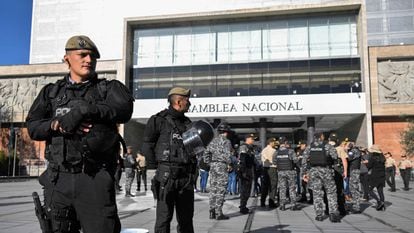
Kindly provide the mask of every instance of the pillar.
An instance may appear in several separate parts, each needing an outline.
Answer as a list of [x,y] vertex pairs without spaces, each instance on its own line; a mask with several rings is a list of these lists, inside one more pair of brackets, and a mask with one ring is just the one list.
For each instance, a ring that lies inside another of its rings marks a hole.
[[313,117],[307,117],[307,143],[308,145],[312,143],[313,141],[313,137],[315,133],[315,118]]
[[259,130],[260,136],[259,134],[260,144],[262,149],[266,147],[266,142],[267,138],[266,133],[267,135],[266,128],[266,118],[260,118],[260,123],[259,121],[260,128],[260,132]]

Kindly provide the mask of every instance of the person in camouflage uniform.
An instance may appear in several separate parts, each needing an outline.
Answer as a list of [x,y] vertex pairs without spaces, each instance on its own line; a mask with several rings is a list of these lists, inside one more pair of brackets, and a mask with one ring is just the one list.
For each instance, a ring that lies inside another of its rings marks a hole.
[[285,205],[287,201],[286,193],[288,188],[290,198],[291,210],[296,211],[294,210],[299,210],[296,204],[296,173],[294,163],[298,163],[298,159],[293,149],[290,149],[288,143],[287,139],[284,137],[280,137],[279,140],[280,146],[275,157],[276,162],[278,171],[278,178],[280,201],[280,210],[285,211]]
[[[335,148],[331,145],[324,142],[324,137],[323,133],[316,133],[314,142],[313,142],[305,149],[302,167],[306,173],[303,179],[309,179],[310,185],[313,191],[314,203],[314,207],[316,214],[315,220],[319,221],[323,221],[324,217],[324,205],[323,196],[324,198],[323,188],[325,189],[327,196],[329,208],[329,218],[331,222],[340,222],[338,211],[337,194],[336,186],[334,180],[334,172],[332,168],[332,161],[337,159],[338,156]],[[310,169],[308,172],[308,163],[310,165]]]
[[348,167],[349,171],[348,174],[350,174],[349,182],[349,186],[352,197],[352,208],[351,213],[356,214],[357,214],[361,213],[360,206],[360,178],[361,154],[359,150],[354,144],[353,142],[349,142],[347,145],[347,157],[349,165]]
[[126,194],[125,192],[125,197],[133,197],[136,196],[131,193],[131,187],[135,176],[136,162],[136,158],[135,156],[132,152],[132,148],[133,147],[129,146],[127,148],[127,153],[125,156],[124,163],[126,180],[125,183],[125,188]]
[[245,137],[245,141],[239,148],[239,164],[238,173],[240,180],[240,213],[245,214],[249,214],[249,209],[246,207],[248,199],[250,196],[251,189],[254,176],[255,162],[255,157],[254,142],[257,137],[253,134],[249,134]]
[[218,135],[213,138],[212,142],[208,146],[205,152],[205,156],[211,157],[210,164],[210,193],[209,197],[210,215],[210,219],[214,219],[221,220],[229,219],[229,217],[223,214],[222,209],[228,181],[228,167],[231,162],[230,158],[231,154],[231,143],[229,139],[227,139],[228,133],[230,132],[230,128],[228,124],[222,122],[217,128]]

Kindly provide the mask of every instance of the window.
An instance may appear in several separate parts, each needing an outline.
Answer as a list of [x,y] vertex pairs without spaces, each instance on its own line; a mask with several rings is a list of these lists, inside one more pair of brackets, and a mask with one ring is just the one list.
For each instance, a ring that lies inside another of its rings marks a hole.
[[309,20],[309,31],[310,57],[324,57],[329,56],[329,36],[328,19],[313,19]]
[[350,26],[348,22],[348,17],[337,17],[333,18],[330,18],[329,23],[329,30],[330,32],[329,37],[331,50],[330,53],[331,56],[341,56],[350,55],[351,51],[350,47],[351,41],[350,42],[351,37],[351,33]]
[[380,11],[382,10],[381,3],[383,1],[377,0],[366,0],[366,6],[367,12],[375,12]]
[[404,16],[402,17],[390,17],[389,20],[389,31],[391,32],[410,31],[414,31],[413,16]]
[[381,18],[374,18],[370,19],[367,19],[367,32],[370,33],[381,33],[383,30],[383,19]]
[[393,10],[408,10],[413,9],[412,0],[388,0],[388,9]]
[[202,27],[198,28],[194,28],[193,30],[192,39],[192,58],[191,63],[194,64],[208,64],[214,62],[215,56],[215,34],[210,32],[210,28],[208,27]]
[[176,65],[187,65],[191,64],[192,57],[191,50],[192,41],[191,32],[191,28],[178,28],[175,30],[174,41],[174,54],[173,63]]
[[287,21],[277,21],[275,22],[269,22],[267,30],[263,30],[263,42],[264,58],[268,60],[276,60],[288,57],[288,32]]
[[288,44],[289,52],[289,58],[304,58],[308,57],[308,34],[307,21],[305,20],[289,20],[288,24],[289,26],[289,40]]
[[136,57],[134,63],[140,67],[145,67],[154,66],[155,64],[155,59],[156,41],[156,37],[154,36],[140,36],[136,41],[136,53],[135,51]]
[[214,27],[214,30],[216,30],[216,34],[217,42],[216,40],[217,46],[217,52],[216,50],[217,56],[216,61],[219,62],[227,62],[229,61],[230,49],[230,40],[228,30],[228,26],[226,25],[221,25],[223,26],[218,26]]

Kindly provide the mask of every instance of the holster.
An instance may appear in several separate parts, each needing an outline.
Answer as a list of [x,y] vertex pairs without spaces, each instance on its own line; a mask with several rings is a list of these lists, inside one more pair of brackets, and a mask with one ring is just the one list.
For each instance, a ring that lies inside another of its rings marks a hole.
[[39,222],[42,233],[50,233],[54,232],[52,230],[51,224],[52,225],[50,216],[47,213],[49,212],[45,211],[45,206],[42,206],[38,195],[37,192],[33,192],[32,195],[35,207],[35,212]]
[[154,178],[153,177],[154,183],[154,187],[156,196],[155,196],[157,200],[160,200],[165,201],[166,197],[166,189],[169,189],[168,186],[171,182],[169,182],[171,177],[170,176],[170,172],[165,170],[161,170],[160,167],[156,170],[156,172]]
[[151,180],[151,191],[153,192],[153,196],[154,200],[158,200],[159,199],[160,183],[161,182],[158,182],[155,178],[154,176]]

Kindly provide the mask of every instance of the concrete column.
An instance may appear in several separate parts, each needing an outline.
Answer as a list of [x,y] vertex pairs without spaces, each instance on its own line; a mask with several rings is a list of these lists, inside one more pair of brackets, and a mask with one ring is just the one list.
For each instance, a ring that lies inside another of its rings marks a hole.
[[267,137],[266,134],[267,134],[266,129],[266,118],[260,118],[260,134],[259,136],[260,140],[260,144],[263,150],[264,147],[265,149]]
[[307,143],[308,145],[312,143],[313,141],[313,136],[315,132],[315,118],[313,117],[307,117]]

